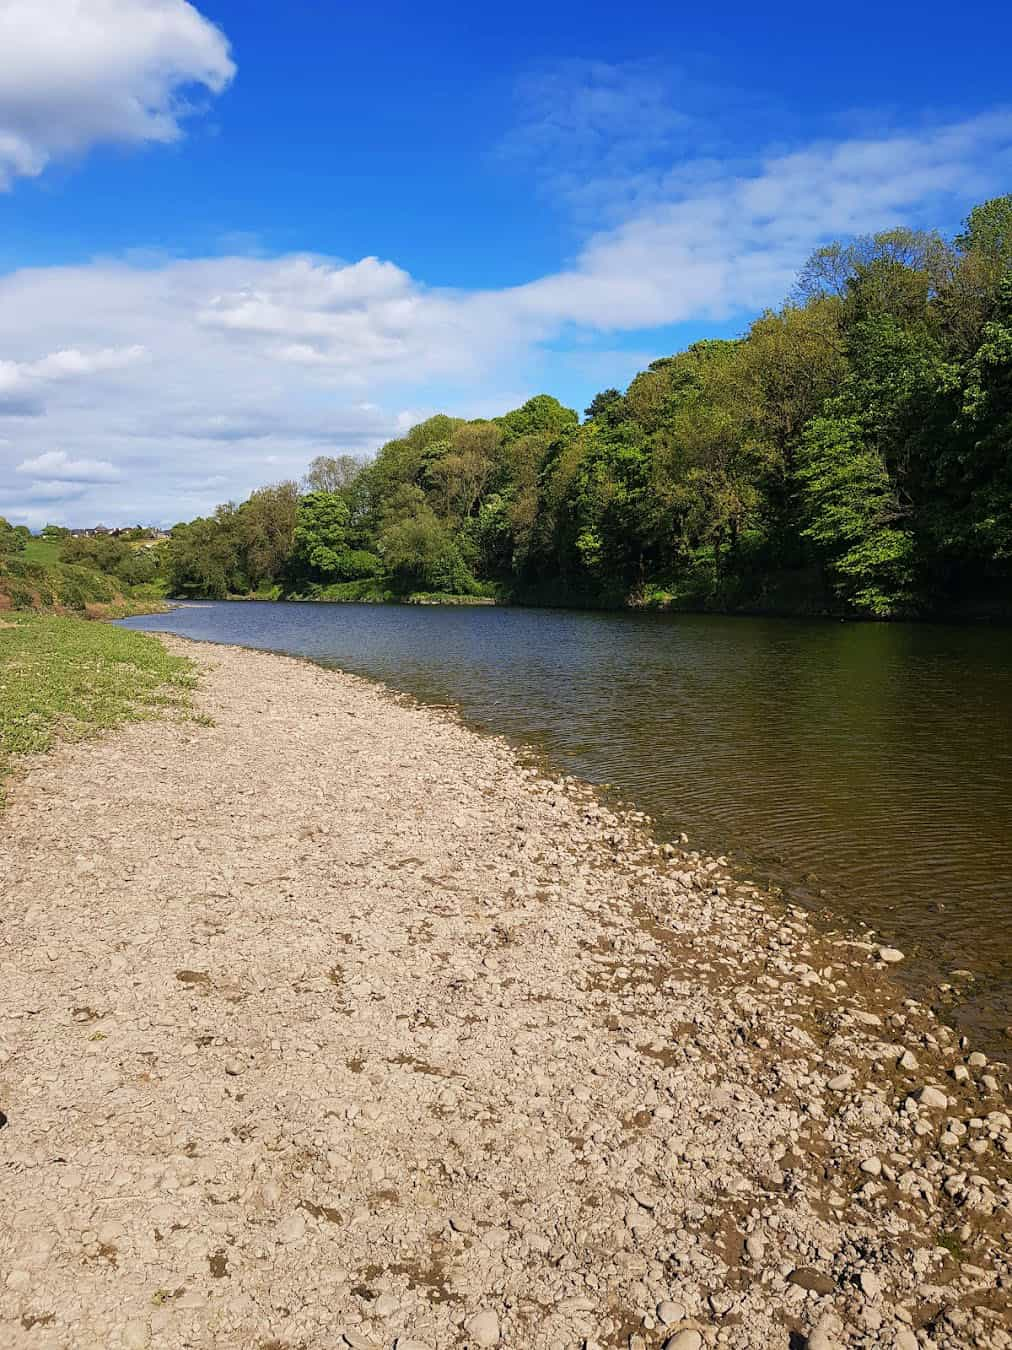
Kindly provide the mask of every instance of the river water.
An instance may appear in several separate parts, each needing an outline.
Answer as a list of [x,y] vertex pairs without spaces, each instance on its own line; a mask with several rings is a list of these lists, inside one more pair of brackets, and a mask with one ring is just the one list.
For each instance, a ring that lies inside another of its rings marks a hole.
[[[297,654],[386,682],[427,702],[457,704],[468,723],[540,747],[556,768],[616,789],[621,797],[654,815],[662,834],[688,833],[693,847],[729,855],[744,871],[848,926],[868,925],[906,951],[905,978],[970,1030],[974,1043],[1007,1057],[1012,1019],[1012,630],[931,625],[863,625],[834,622],[510,608],[397,607],[253,602],[198,603],[126,621],[125,626]],[[953,983],[953,994],[939,994],[939,982]],[[974,978],[950,977],[953,969],[969,970]]]

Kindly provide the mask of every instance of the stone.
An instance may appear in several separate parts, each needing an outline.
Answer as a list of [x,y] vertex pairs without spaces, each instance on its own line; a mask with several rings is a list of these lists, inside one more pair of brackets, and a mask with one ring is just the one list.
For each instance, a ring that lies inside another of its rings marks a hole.
[[295,1213],[283,1221],[279,1226],[277,1231],[279,1243],[288,1244],[300,1241],[306,1235],[306,1221],[301,1213]]
[[921,1104],[931,1109],[948,1109],[948,1099],[945,1093],[935,1086],[927,1085],[920,1092],[918,1100]]
[[149,1330],[147,1324],[139,1319],[135,1319],[126,1324],[121,1333],[122,1343],[126,1350],[142,1350],[149,1345]]
[[224,1068],[227,1075],[232,1076],[239,1076],[243,1071],[243,1067],[240,1062],[234,1059],[230,1059],[225,1062]]
[[904,953],[896,948],[887,946],[883,946],[878,949],[878,959],[887,964],[896,964],[904,960]]
[[900,1056],[898,1062],[898,1066],[905,1070],[911,1071],[918,1069],[919,1063],[915,1055],[910,1050],[904,1050]]
[[871,1176],[876,1177],[880,1175],[882,1170],[882,1164],[878,1157],[873,1156],[863,1160],[860,1165],[861,1171]]
[[685,1319],[686,1313],[684,1306],[671,1300],[665,1300],[658,1304],[656,1310],[657,1320],[664,1326],[670,1326]]
[[893,1342],[894,1350],[921,1350],[916,1334],[910,1330],[905,1328],[898,1331]]
[[378,1316],[385,1319],[390,1317],[396,1313],[400,1306],[399,1300],[393,1294],[385,1293],[379,1296],[375,1301],[373,1305],[373,1312]]
[[464,1322],[464,1329],[468,1336],[480,1347],[489,1347],[497,1345],[500,1339],[500,1329],[498,1316],[494,1310],[482,1309]]
[[556,1311],[563,1314],[570,1315],[577,1313],[593,1311],[595,1305],[594,1301],[583,1296],[571,1296],[559,1300],[556,1305]]
[[853,1075],[849,1072],[845,1072],[836,1076],[829,1081],[827,1085],[830,1090],[836,1092],[841,1092],[848,1091],[853,1088],[854,1082]]
[[666,1340],[663,1346],[663,1350],[701,1350],[703,1339],[699,1331],[689,1328],[680,1331]]
[[762,1261],[765,1251],[765,1241],[763,1237],[760,1233],[752,1233],[746,1238],[745,1245],[746,1252],[749,1258],[753,1263],[757,1264]]
[[355,1330],[346,1330],[343,1334],[343,1339],[352,1350],[379,1350],[374,1342]]
[[819,1325],[810,1334],[807,1341],[807,1350],[840,1350],[840,1345],[827,1328]]
[[860,1273],[859,1281],[862,1291],[868,1299],[874,1299],[879,1297],[881,1293],[881,1281],[878,1275],[873,1271],[869,1270],[865,1270]]

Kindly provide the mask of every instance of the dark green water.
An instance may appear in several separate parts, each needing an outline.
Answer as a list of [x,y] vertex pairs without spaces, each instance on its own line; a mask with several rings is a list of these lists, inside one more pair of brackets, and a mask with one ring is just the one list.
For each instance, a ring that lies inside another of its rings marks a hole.
[[730,854],[739,864],[848,924],[867,923],[908,953],[903,973],[924,993],[959,967],[975,972],[955,1010],[978,1044],[1008,1054],[1004,1028],[1012,1023],[1012,630],[498,608],[380,607],[244,602],[203,604],[127,621],[128,626],[303,655],[384,681],[427,701],[458,704],[468,722],[544,748],[557,768],[618,788],[621,795],[651,813],[665,833],[687,832],[694,847]]

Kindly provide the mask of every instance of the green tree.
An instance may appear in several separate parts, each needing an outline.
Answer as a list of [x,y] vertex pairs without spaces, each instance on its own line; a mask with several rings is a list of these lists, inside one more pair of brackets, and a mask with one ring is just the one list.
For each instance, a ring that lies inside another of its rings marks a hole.
[[915,546],[907,525],[908,516],[881,454],[865,442],[859,417],[816,417],[804,437],[798,474],[804,488],[807,523],[803,533],[821,547],[838,593],[857,609],[883,618],[903,611],[911,604]]
[[254,588],[279,582],[293,552],[296,525],[300,514],[300,489],[294,481],[286,481],[256,490],[240,509],[243,545],[245,553],[245,572]]
[[349,454],[342,454],[337,456],[318,456],[312,460],[305,478],[305,485],[307,492],[323,492],[345,494],[365,468],[367,464],[361,459]]
[[389,575],[398,588],[405,591],[417,590],[454,594],[473,594],[478,590],[477,584],[461,553],[459,545],[424,498],[411,501],[409,493],[405,492],[388,515],[378,541],[379,551]]
[[319,577],[334,578],[340,571],[340,557],[346,549],[349,509],[342,496],[334,492],[317,491],[307,494],[299,504],[293,538],[295,558],[305,572]]
[[61,543],[59,556],[62,563],[89,566],[101,572],[114,575],[126,559],[130,551],[129,545],[110,534],[93,537],[64,537]]
[[218,506],[213,516],[173,526],[165,552],[166,577],[170,594],[223,600],[229,596],[247,594],[250,581],[245,571],[243,528],[239,509],[232,502]]
[[579,418],[574,410],[566,407],[551,395],[541,394],[533,397],[518,409],[512,411],[497,419],[507,441],[534,433],[546,433],[553,436],[579,424]]
[[30,538],[30,532],[25,526],[15,527],[6,519],[0,516],[0,554],[12,554],[23,551],[28,538]]

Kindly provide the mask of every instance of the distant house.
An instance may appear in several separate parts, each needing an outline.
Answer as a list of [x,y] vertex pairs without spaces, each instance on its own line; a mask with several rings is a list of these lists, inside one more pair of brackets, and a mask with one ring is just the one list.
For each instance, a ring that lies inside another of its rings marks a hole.
[[100,524],[92,527],[70,528],[69,533],[71,537],[78,538],[113,537],[118,538],[128,535],[133,535],[137,529],[145,529],[145,542],[160,542],[166,540],[170,537],[168,532],[158,527],[141,527],[137,526],[111,529]]

